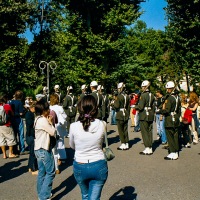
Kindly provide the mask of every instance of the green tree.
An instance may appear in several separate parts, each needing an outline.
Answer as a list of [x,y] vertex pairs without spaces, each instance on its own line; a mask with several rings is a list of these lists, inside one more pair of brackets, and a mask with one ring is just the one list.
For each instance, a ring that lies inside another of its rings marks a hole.
[[199,69],[200,61],[200,31],[199,33],[200,23],[199,12],[200,2],[199,0],[183,1],[177,1],[167,0],[168,4],[166,9],[168,20],[168,25],[167,29],[168,39],[171,50],[171,59],[174,64],[174,68],[177,68],[177,72],[183,76],[187,75],[191,78],[191,83],[195,86],[198,81],[199,83],[200,73],[200,67]]

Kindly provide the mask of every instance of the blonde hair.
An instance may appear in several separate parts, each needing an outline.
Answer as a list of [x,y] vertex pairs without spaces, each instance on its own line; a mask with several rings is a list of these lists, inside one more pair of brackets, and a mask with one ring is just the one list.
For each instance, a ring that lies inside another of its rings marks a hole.
[[189,103],[195,103],[193,102],[198,103],[199,101],[199,99],[196,93],[194,92],[190,92],[189,97],[190,101],[189,99]]

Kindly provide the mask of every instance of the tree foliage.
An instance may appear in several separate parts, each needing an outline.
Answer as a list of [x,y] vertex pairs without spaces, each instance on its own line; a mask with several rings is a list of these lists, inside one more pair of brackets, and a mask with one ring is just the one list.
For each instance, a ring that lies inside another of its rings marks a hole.
[[200,61],[200,39],[199,41],[200,35],[199,29],[200,27],[200,18],[199,14],[200,2],[199,0],[183,1],[177,1],[167,0],[168,4],[166,11],[169,23],[167,30],[168,36],[169,46],[171,49],[171,57],[174,67],[178,69],[177,72],[183,76],[188,74],[190,78],[190,83],[195,85],[196,82],[199,82],[200,74],[200,67],[199,69]]
[[[37,91],[47,84],[47,74],[44,68],[44,75],[38,66],[41,61],[55,61],[58,67],[54,70],[50,69],[50,91],[55,84],[59,84],[65,93],[68,85],[72,85],[76,92],[80,94],[80,85],[85,84],[89,84],[92,80],[96,80],[111,92],[115,89],[118,82],[125,82],[128,91],[130,92],[139,87],[144,79],[151,80],[153,88],[160,87],[160,80],[163,85],[167,80],[172,79],[180,80],[185,73],[189,74],[192,80],[195,81],[199,79],[199,73],[197,73],[199,62],[199,15],[198,11],[199,1],[191,1],[184,4],[182,1],[174,1],[168,0],[168,5],[166,9],[168,19],[170,23],[165,32],[158,30],[148,29],[145,23],[137,20],[142,13],[140,13],[140,0],[53,0],[21,0],[17,1],[11,0],[5,0],[0,2],[0,36],[1,40],[0,55],[0,72],[1,76],[0,83],[8,92],[13,92],[17,89],[22,89],[28,94],[34,94],[34,90]],[[25,38],[20,35],[25,32],[28,27],[34,35],[34,41],[29,44]]]

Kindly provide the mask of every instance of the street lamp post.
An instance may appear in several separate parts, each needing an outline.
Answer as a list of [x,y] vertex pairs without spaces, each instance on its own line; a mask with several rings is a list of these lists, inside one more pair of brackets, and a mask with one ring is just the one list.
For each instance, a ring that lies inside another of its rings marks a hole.
[[57,65],[55,61],[45,62],[47,61],[42,61],[39,63],[39,67],[42,71],[42,74],[44,74],[44,69],[47,68],[47,81],[48,95],[49,93],[49,72],[51,68],[53,71],[53,75],[54,73],[54,72],[57,67]]

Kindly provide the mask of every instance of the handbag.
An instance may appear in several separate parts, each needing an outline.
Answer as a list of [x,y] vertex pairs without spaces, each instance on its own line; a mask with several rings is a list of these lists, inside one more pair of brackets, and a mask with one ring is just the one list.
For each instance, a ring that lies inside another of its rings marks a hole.
[[105,141],[106,147],[103,148],[104,155],[106,160],[109,161],[115,158],[115,156],[113,152],[109,147],[108,145],[107,132],[107,125],[106,127],[105,122],[102,123],[105,125],[106,132],[105,130]]
[[56,137],[48,135],[50,136],[50,146],[49,144],[50,149],[53,149],[56,145],[57,140]]

